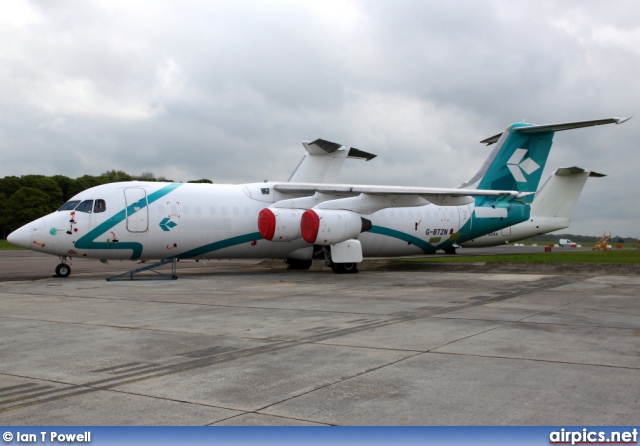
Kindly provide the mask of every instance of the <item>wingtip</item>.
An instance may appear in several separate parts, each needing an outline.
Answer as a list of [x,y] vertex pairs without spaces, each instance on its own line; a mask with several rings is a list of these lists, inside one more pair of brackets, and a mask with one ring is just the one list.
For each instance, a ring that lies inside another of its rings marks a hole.
[[631,119],[633,117],[631,116],[629,117],[614,118],[616,121],[616,125],[621,124]]

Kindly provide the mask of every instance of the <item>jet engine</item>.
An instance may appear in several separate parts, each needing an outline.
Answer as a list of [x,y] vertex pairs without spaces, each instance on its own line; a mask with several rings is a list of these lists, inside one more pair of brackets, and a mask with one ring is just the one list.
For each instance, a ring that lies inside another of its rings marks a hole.
[[304,211],[299,209],[264,208],[260,211],[258,219],[258,228],[261,235],[264,239],[275,242],[286,242],[301,238],[301,227],[300,223],[302,215]]
[[309,209],[303,213],[300,224],[302,236],[304,240],[315,245],[334,245],[356,237],[362,232],[370,230],[372,226],[371,221],[363,218],[358,214],[350,211],[336,210]]

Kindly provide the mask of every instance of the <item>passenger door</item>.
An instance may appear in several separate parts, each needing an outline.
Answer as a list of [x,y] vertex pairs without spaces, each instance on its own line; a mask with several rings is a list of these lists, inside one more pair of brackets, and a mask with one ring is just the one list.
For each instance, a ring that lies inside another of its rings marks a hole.
[[126,226],[128,231],[136,233],[145,232],[148,230],[148,223],[149,219],[148,212],[148,203],[145,189],[138,187],[132,187],[124,189],[126,208]]

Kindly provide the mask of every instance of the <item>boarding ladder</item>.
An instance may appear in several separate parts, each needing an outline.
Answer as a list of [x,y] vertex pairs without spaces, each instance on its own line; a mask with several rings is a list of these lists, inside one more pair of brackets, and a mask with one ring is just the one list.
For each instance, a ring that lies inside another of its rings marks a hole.
[[[177,260],[176,256],[171,258],[162,260],[158,262],[135,269],[106,279],[108,281],[142,280],[177,280],[176,268]],[[171,275],[166,274],[155,269],[170,263],[171,265]],[[134,275],[147,271],[154,272],[157,276],[145,277],[140,277],[134,278]]]

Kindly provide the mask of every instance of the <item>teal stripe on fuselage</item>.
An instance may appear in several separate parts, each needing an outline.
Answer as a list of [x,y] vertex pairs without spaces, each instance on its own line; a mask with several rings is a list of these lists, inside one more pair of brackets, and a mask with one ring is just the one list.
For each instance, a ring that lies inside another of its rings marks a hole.
[[421,239],[406,233],[392,229],[380,226],[374,225],[368,232],[382,235],[402,240],[416,246],[421,249],[426,253],[431,253],[436,251],[438,249],[434,246]]
[[[116,249],[120,250],[125,249],[131,249],[132,253],[131,260],[136,260],[140,258],[143,248],[143,244],[136,242],[120,242],[116,243],[98,242],[94,242],[95,239],[103,235],[109,231],[114,227],[125,220],[128,212],[131,214],[135,213],[133,204],[117,213],[106,221],[102,223],[75,242],[75,249],[107,249],[111,250]],[[182,185],[184,183],[172,183],[148,195],[147,200],[148,205],[167,195]],[[144,205],[139,210],[144,209]]]
[[263,239],[259,232],[255,232],[222,240],[205,245],[185,252],[176,256],[178,259],[183,259],[202,256],[210,252],[249,242]]

